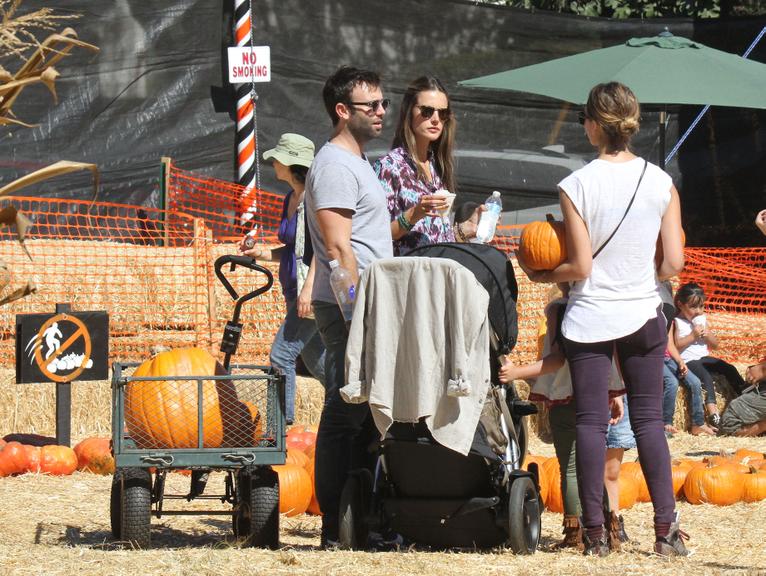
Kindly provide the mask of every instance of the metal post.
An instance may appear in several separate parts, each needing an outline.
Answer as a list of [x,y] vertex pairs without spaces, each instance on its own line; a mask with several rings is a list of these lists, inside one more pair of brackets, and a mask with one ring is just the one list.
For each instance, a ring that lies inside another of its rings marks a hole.
[[[71,382],[56,382],[56,440],[59,445],[71,446]],[[67,303],[56,303],[56,314],[71,312],[71,305]]]

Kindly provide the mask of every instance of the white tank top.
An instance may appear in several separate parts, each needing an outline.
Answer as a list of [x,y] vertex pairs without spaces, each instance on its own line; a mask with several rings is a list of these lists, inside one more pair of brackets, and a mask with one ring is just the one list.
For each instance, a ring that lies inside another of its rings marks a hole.
[[[686,362],[697,360],[709,355],[709,346],[701,339],[696,339],[688,346],[680,352],[681,358]],[[680,339],[686,336],[692,332],[694,324],[681,316],[677,316],[675,319],[677,333]],[[706,315],[699,315],[694,318],[694,322],[706,326]]]
[[[669,204],[672,181],[670,176],[654,164],[649,163],[631,208],[615,235],[593,262],[591,275],[585,280],[576,282],[570,290],[568,306],[562,327],[562,334],[568,339],[579,342],[597,342],[611,340],[632,334],[657,314],[661,301],[658,291],[654,262],[655,248],[662,218]],[[596,251],[615,230],[632,197],[644,166],[643,158],[636,158],[628,162],[618,163],[597,159],[573,173],[559,183],[559,188],[569,197],[588,228],[592,252]]]

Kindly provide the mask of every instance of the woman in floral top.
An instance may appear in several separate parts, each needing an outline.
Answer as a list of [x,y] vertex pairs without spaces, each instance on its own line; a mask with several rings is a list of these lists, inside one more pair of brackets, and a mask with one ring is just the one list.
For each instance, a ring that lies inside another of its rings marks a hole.
[[404,255],[415,248],[423,245],[467,239],[461,224],[453,228],[446,213],[450,204],[446,198],[433,195],[440,189],[455,193],[453,148],[456,125],[450,106],[449,97],[443,84],[434,76],[422,76],[411,83],[404,95],[391,151],[376,162],[374,168],[387,194],[388,208],[391,215],[391,226],[395,256]]

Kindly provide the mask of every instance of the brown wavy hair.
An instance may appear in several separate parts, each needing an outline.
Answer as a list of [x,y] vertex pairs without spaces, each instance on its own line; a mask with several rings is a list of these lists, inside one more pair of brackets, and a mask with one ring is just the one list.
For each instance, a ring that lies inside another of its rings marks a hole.
[[[445,87],[439,79],[433,76],[421,76],[413,81],[407,88],[402,99],[399,116],[394,138],[392,144],[392,148],[404,147],[414,159],[416,151],[416,145],[415,136],[412,130],[410,121],[413,109],[417,103],[417,97],[419,93],[427,91],[437,91],[442,93],[447,97],[448,107],[452,108],[450,98]],[[430,148],[434,153],[437,169],[442,179],[444,187],[451,192],[456,193],[456,182],[454,172],[454,163],[453,152],[456,123],[453,113],[445,123],[442,133],[438,139],[430,144]],[[419,178],[425,180],[426,176],[420,166],[416,164]]]
[[618,82],[611,82],[596,85],[591,89],[585,109],[585,116],[599,125],[607,139],[607,152],[615,152],[627,149],[634,134],[638,132],[640,124],[640,106],[633,92],[626,86]]

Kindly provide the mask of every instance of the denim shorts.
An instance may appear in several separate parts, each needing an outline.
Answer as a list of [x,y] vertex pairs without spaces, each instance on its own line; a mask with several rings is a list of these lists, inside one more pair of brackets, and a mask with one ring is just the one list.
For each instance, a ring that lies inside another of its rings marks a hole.
[[627,396],[623,396],[624,412],[623,418],[617,424],[608,426],[606,441],[607,448],[620,448],[628,450],[636,447],[636,441],[630,423],[629,418]]

